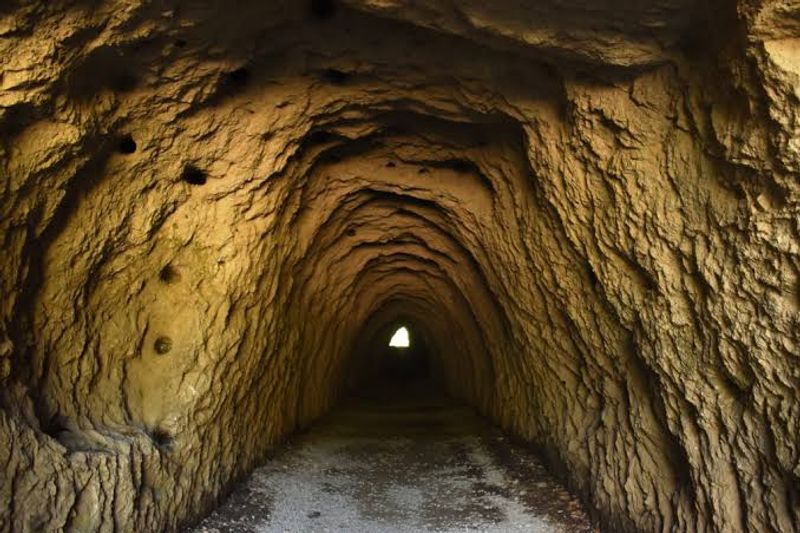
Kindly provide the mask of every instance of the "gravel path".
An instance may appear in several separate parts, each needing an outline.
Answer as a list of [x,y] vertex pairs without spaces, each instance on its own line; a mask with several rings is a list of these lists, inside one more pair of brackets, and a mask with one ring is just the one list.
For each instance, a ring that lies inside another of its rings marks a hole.
[[424,389],[405,390],[405,400],[374,398],[351,401],[304,434],[298,436],[230,494],[227,500],[192,531],[197,533],[282,531],[413,532],[425,531],[448,532],[465,531],[594,532],[577,501],[546,474],[535,455],[514,444],[467,408],[456,406]]

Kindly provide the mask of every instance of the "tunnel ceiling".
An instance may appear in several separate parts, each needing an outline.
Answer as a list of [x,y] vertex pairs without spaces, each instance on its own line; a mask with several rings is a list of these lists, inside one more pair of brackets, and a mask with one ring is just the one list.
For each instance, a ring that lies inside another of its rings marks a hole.
[[539,449],[608,530],[792,531],[800,527],[800,346],[799,181],[800,7],[780,1],[511,1],[315,0],[311,2],[162,2],[104,1],[9,2],[0,7],[0,147],[3,245],[0,328],[0,530],[76,529],[171,530],[196,519],[282,439],[326,412],[347,390],[361,384],[374,341],[402,319],[417,327],[449,392]]

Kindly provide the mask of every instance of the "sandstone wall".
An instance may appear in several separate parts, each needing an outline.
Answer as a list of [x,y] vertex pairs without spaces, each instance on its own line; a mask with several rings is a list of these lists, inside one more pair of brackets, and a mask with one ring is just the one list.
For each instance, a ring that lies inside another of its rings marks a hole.
[[0,267],[0,530],[169,530],[194,519],[283,438],[327,411],[362,370],[363,343],[401,314],[420,325],[450,391],[542,450],[610,531],[794,531],[800,528],[800,328],[799,184],[800,8],[787,2],[599,2],[417,2],[410,0],[326,2],[159,2],[107,1],[28,3],[0,7],[0,145],[3,251]]

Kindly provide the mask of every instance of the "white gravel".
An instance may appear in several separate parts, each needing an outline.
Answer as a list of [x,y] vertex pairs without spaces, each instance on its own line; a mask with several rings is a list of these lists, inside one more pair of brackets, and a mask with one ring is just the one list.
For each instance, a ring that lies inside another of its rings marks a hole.
[[542,532],[565,531],[562,527],[531,511],[522,498],[525,491],[503,466],[497,464],[485,441],[475,430],[475,424],[486,424],[468,410],[448,408],[426,410],[421,415],[411,410],[375,410],[351,408],[326,421],[298,439],[252,475],[230,498],[195,529],[196,533],[252,531],[257,532],[314,532],[337,531],[360,532],[462,532],[466,531],[505,532],[513,531]]

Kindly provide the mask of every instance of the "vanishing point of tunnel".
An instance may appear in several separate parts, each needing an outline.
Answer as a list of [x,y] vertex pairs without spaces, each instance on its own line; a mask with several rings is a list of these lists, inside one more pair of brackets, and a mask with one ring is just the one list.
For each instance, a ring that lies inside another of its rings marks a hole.
[[800,2],[793,0],[5,0],[0,6],[0,532],[345,531],[800,532]]

